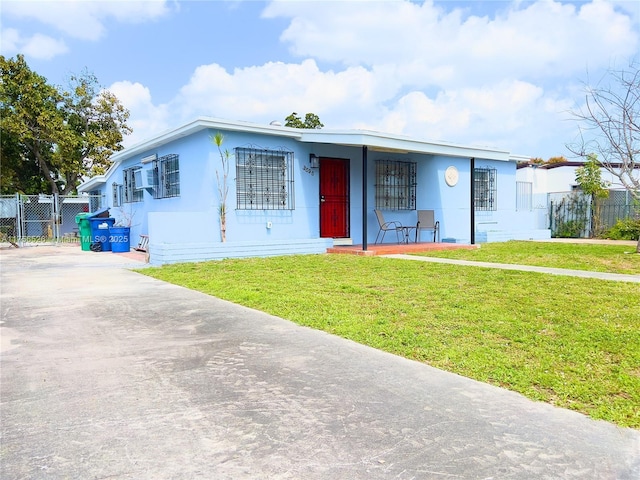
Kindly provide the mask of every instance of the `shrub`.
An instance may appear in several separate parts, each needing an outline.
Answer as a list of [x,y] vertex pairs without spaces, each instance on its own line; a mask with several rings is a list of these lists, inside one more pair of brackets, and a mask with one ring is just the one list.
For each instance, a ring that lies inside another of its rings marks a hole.
[[604,238],[616,240],[637,240],[640,236],[640,218],[634,219],[629,218],[627,219],[618,219],[615,225],[605,232],[602,236]]
[[559,201],[561,202],[552,203],[551,208],[553,218],[552,225],[552,237],[569,238],[580,238],[587,228],[589,219],[588,214],[590,200],[577,192],[573,192]]
[[569,221],[559,222],[554,233],[554,237],[563,238],[580,238],[585,228],[586,221],[576,220],[567,220]]

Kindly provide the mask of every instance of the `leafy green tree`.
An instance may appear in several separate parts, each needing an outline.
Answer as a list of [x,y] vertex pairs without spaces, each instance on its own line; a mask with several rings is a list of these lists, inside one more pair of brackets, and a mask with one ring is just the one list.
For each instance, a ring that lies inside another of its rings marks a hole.
[[[43,181],[49,193],[66,194],[74,192],[83,177],[104,173],[110,164],[110,158],[113,153],[122,149],[123,136],[131,132],[126,122],[130,114],[110,92],[99,89],[96,77],[87,73],[71,77],[68,91],[49,85],[44,77],[31,70],[21,54],[14,60],[0,56],[0,71],[2,78],[0,85],[0,125],[2,136],[8,139],[2,142],[3,174],[7,173],[7,181],[2,184],[3,190],[13,186],[26,193],[41,193]],[[34,164],[42,182],[33,181]]]
[[601,171],[601,166],[596,154],[589,154],[588,159],[583,166],[576,169],[575,176],[576,181],[583,193],[590,197],[591,213],[591,237],[595,236],[600,233],[600,217],[601,205],[599,201],[601,199],[607,198],[609,194],[608,183],[602,180]]
[[22,159],[31,156],[30,152],[24,150],[17,137],[3,129],[0,133],[0,153],[1,157],[0,166],[0,195],[7,195],[17,193],[26,194],[40,192],[49,192],[49,186],[43,179],[36,161],[29,161],[23,162]]
[[584,193],[593,197],[594,198],[607,198],[609,185],[607,181],[602,180],[601,171],[601,165],[597,158],[597,154],[589,154],[586,162],[580,167],[576,169],[575,177],[578,184]]
[[56,89],[48,84],[45,78],[30,70],[22,55],[18,55],[16,60],[7,60],[0,55],[0,71],[2,80],[0,84],[0,128],[3,139],[2,146],[3,172],[25,193],[40,193],[29,190],[35,186],[29,181],[35,164],[41,177],[48,183],[50,192],[58,192],[57,171],[52,167],[54,151],[60,140],[60,134],[65,128],[64,117],[59,107],[63,98]]
[[103,174],[111,164],[110,157],[117,151],[122,150],[123,136],[132,132],[126,123],[129,113],[111,92],[104,90],[99,91],[97,77],[85,71],[82,75],[71,77],[68,91],[63,92],[62,110],[68,127],[60,145],[60,162],[58,166],[68,185],[73,185],[73,190],[83,175],[91,176]]
[[307,129],[319,129],[324,127],[319,118],[317,114],[311,113],[306,113],[304,121],[300,118],[296,112],[294,112],[285,118],[285,126],[289,127]]

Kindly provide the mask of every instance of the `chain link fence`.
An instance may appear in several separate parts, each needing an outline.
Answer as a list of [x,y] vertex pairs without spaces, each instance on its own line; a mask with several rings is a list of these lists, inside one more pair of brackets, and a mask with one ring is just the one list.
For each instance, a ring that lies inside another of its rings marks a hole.
[[46,244],[73,243],[79,243],[78,226],[75,219],[79,213],[97,211],[104,203],[103,197],[86,195],[78,196],[65,196],[41,194],[37,195],[26,195],[17,194],[0,196],[0,242],[7,242],[17,247]]

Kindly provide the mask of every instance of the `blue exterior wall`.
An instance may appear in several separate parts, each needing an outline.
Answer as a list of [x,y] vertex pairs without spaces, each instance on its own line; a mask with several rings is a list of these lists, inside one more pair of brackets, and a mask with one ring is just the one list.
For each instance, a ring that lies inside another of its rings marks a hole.
[[[199,131],[128,158],[107,174],[105,181],[100,187],[111,215],[119,221],[131,216],[131,241],[134,246],[141,234],[150,235],[151,243],[204,245],[221,242],[218,208],[219,203],[216,171],[222,171],[220,153],[211,138],[218,130],[209,129]],[[235,159],[231,157],[228,179],[227,216],[227,240],[229,244],[248,242],[274,244],[295,240],[311,241],[316,249],[326,243],[318,242],[320,229],[319,202],[319,168],[310,168],[308,155],[349,160],[350,180],[350,238],[353,244],[362,244],[363,184],[363,147],[301,142],[285,135],[219,130],[225,136],[222,149],[234,154],[235,147],[293,151],[294,210],[236,210]],[[367,158],[367,243],[374,244],[379,228],[375,215],[375,176],[376,160],[393,160],[417,162],[416,210],[384,211],[385,220],[398,220],[404,225],[416,225],[418,210],[434,210],[436,220],[440,221],[440,238],[451,238],[460,243],[469,243],[471,239],[470,158],[411,153],[388,153],[369,148]],[[113,206],[112,184],[123,184],[123,170],[141,164],[141,159],[153,153],[159,158],[169,154],[179,154],[180,196],[155,200],[147,189],[143,191],[144,201]],[[516,163],[476,158],[474,166],[495,168],[497,172],[497,206],[495,211],[475,211],[476,241],[485,241],[489,236],[483,232],[512,231],[529,228],[529,217],[516,213]],[[445,170],[452,165],[458,169],[459,179],[456,185],[450,186],[445,183]],[[387,234],[384,242],[396,243],[396,236]],[[430,237],[426,231],[420,239],[427,241]]]
[[[211,171],[211,166],[208,160],[211,149],[206,132],[201,132],[159,147],[127,160],[118,166],[117,170],[108,177],[104,192],[107,204],[110,209],[110,215],[120,222],[125,217],[131,218],[131,235],[132,243],[142,234],[148,234],[148,213],[157,212],[201,211],[211,207],[211,202],[203,192],[208,188],[212,189],[214,185],[215,173]],[[141,158],[155,153],[160,157],[169,154],[179,154],[180,196],[170,198],[154,199],[150,191],[143,190],[143,202],[122,203],[120,207],[113,207],[112,188],[113,183],[123,185],[123,170],[141,165]]]
[[[422,162],[418,163],[417,210],[434,210],[435,218],[440,224],[440,238],[454,238],[466,243],[470,242],[470,197],[469,176],[470,160],[466,158],[435,156],[429,156]],[[459,175],[458,183],[452,188],[445,183],[444,171],[450,166],[454,166],[458,169]],[[422,238],[429,238],[425,231]]]
[[[200,132],[145,152],[120,164],[117,169],[110,173],[103,190],[111,216],[119,221],[127,216],[132,217],[132,239],[149,232],[148,214],[155,212],[200,212],[200,222],[216,225],[214,229],[209,231],[206,237],[191,238],[191,243],[220,241],[218,184],[216,178],[216,169],[222,176],[222,164],[217,147],[211,142],[210,137],[217,132],[209,130]],[[222,131],[224,138],[222,149],[234,154],[234,147],[252,147],[277,150],[283,148],[294,152],[294,176],[295,210],[236,210],[235,163],[232,156],[228,175],[227,218],[227,241],[231,242],[262,239],[266,241],[296,239],[319,238],[318,186],[318,170],[308,168],[309,146],[287,138],[243,133]],[[154,199],[150,191],[144,190],[144,202],[123,203],[121,207],[113,207],[112,183],[123,184],[123,170],[140,164],[142,158],[155,153],[159,157],[169,154],[179,154],[180,197]],[[167,230],[173,229],[171,225],[166,225]],[[267,222],[271,222],[272,227],[268,229]],[[197,227],[193,231],[200,233]]]
[[[416,210],[435,210],[435,219],[440,222],[441,238],[451,237],[463,242],[470,242],[470,159],[416,154],[402,154],[378,152],[369,150],[367,156],[367,238],[369,244],[373,244],[379,231],[379,225],[374,213],[375,205],[375,168],[376,160],[387,160],[410,161],[417,163],[417,187]],[[330,145],[318,145],[310,149],[317,155],[321,157],[348,159],[350,167],[350,202],[351,238],[354,244],[363,244],[362,225],[362,148]],[[315,225],[319,225],[318,183],[316,170],[316,179],[308,184],[308,193],[312,203],[309,209],[309,218]],[[398,211],[384,211],[385,220],[396,220],[405,225],[416,225],[418,213],[414,210],[400,210]],[[451,165],[456,166],[461,174],[457,186],[449,187],[444,181],[444,171]],[[384,243],[396,243],[396,237],[392,234],[386,234]],[[494,165],[506,164],[504,162],[486,162]],[[427,233],[423,233],[422,240],[429,239]],[[515,163],[512,171],[515,176]]]

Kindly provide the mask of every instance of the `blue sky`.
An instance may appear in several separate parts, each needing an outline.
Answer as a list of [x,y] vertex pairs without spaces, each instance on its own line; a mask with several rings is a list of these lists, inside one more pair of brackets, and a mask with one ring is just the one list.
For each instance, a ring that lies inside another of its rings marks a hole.
[[580,108],[584,97],[584,81],[599,81],[608,67],[626,67],[631,60],[640,60],[640,1],[401,1],[116,1],[3,1],[0,5],[1,54],[10,57],[23,53],[30,67],[56,85],[64,85],[69,75],[88,69],[131,110],[130,124],[135,131],[125,142],[130,145],[201,115],[262,123],[283,119],[292,112],[318,114],[327,129],[367,129],[455,143],[495,146],[519,154],[547,158],[558,155],[570,156],[564,145],[577,139],[578,129],[568,112]]

